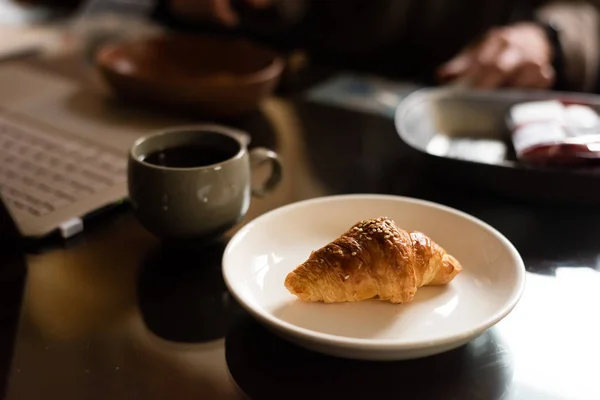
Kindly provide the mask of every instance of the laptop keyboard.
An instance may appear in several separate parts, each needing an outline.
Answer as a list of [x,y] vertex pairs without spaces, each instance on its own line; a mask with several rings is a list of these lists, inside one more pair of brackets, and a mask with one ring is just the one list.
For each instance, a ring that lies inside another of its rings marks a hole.
[[0,189],[6,201],[13,207],[35,216],[43,216],[124,181],[126,177],[126,158],[76,139],[68,139],[16,126],[4,118],[0,118]]

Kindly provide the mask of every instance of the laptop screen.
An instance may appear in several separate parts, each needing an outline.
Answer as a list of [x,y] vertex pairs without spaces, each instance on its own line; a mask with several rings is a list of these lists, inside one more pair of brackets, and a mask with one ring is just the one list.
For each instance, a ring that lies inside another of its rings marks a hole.
[[27,270],[25,256],[19,232],[0,194],[0,398],[4,398],[11,365],[15,337],[18,327],[21,304]]

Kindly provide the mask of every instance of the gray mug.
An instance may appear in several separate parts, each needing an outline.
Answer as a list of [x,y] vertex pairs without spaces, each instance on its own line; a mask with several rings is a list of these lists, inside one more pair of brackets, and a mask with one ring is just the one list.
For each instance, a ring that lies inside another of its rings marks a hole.
[[[277,187],[281,179],[281,164],[275,152],[261,147],[248,150],[249,135],[220,125],[197,125],[167,129],[137,140],[130,151],[128,169],[129,196],[136,216],[144,227],[157,236],[164,239],[180,239],[207,240],[216,238],[231,228],[244,217],[249,207],[252,195],[263,196]],[[265,163],[271,163],[271,174],[262,185],[252,188],[251,177],[252,169]]]

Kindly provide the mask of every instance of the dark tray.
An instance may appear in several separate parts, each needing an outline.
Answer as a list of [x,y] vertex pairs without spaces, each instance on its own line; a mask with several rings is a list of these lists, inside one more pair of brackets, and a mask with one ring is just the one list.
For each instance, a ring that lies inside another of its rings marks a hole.
[[485,91],[470,91],[447,88],[443,89],[422,89],[410,95],[402,101],[396,111],[395,120],[397,131],[402,140],[415,150],[424,154],[428,157],[437,178],[459,185],[471,185],[515,198],[547,202],[600,204],[600,168],[571,169],[551,167],[533,167],[519,163],[516,159],[506,124],[506,117],[510,107],[517,103],[536,100],[553,99],[588,105],[600,112],[600,96],[573,93],[540,91],[536,92],[510,91],[489,92]]

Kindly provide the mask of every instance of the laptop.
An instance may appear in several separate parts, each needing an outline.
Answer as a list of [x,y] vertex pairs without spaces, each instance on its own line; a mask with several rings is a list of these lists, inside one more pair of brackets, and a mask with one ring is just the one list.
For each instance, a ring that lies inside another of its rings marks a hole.
[[150,114],[124,107],[91,86],[52,71],[33,62],[11,61],[0,64],[0,178],[0,191],[21,235],[30,238],[39,238],[58,231],[65,239],[82,232],[87,215],[123,201],[127,197],[126,178],[128,150],[136,138],[166,126],[190,122]]

